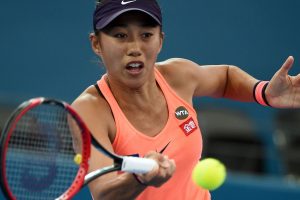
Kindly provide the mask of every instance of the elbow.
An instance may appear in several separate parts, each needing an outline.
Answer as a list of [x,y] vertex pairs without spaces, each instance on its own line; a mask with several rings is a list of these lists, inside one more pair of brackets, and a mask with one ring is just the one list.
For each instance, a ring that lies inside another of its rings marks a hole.
[[219,86],[220,84],[219,96],[217,97],[226,98],[228,85],[229,73],[230,65],[225,65],[223,66],[224,68],[224,72],[222,77],[223,77],[220,81]]
[[225,68],[225,73],[223,82],[224,84],[222,97],[225,98],[230,98],[231,94],[232,83],[231,78],[231,74],[235,72],[234,71],[238,70],[238,67],[231,65],[226,65]]

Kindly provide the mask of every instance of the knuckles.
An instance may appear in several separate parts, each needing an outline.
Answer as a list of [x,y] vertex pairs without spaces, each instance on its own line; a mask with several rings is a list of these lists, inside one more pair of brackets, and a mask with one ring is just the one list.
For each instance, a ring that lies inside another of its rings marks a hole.
[[171,178],[174,173],[176,169],[176,165],[174,160],[170,159],[166,156],[154,151],[149,151],[145,156],[145,158],[149,158],[154,160],[158,163],[158,167],[155,168],[151,171],[145,174],[143,174],[139,175],[139,177],[142,181],[148,185],[154,186],[155,187],[159,187],[165,183]]

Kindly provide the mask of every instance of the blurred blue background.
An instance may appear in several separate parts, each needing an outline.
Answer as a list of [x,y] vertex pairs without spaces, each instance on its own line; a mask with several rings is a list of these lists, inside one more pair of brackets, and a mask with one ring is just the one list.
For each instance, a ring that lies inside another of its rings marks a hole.
[[[94,1],[90,0],[39,1],[33,0],[22,1],[0,0],[0,7],[0,116],[0,126],[2,126],[8,115],[15,106],[23,101],[33,97],[43,96],[56,98],[71,102],[88,86],[95,83],[104,71],[90,47],[88,36],[92,29],[92,14],[94,7]],[[190,59],[201,64],[229,64],[238,66],[258,79],[269,80],[289,55],[294,55],[296,64],[289,74],[294,75],[300,71],[300,28],[299,24],[300,14],[300,0],[274,0],[270,1],[254,0],[175,0],[171,1],[160,0],[164,18],[165,45],[158,60],[162,60],[172,57],[181,57]],[[204,141],[211,145],[204,147],[203,157],[214,156],[225,162],[229,169],[229,175],[224,185],[219,189],[212,192],[213,199],[253,199],[260,200],[271,199],[275,200],[284,199],[293,200],[300,199],[299,172],[300,167],[297,150],[288,150],[288,141],[298,141],[294,146],[300,146],[300,140],[289,137],[299,138],[299,129],[292,130],[297,125],[298,113],[294,114],[295,124],[291,123],[289,110],[282,118],[282,110],[262,107],[254,103],[243,103],[217,99],[201,98],[194,101],[199,114],[200,127],[202,124]],[[229,133],[240,132],[242,142],[236,142],[235,156],[229,152],[225,156],[213,151],[211,147],[227,148],[223,145],[227,142],[222,135],[222,140],[215,144],[216,138],[210,138],[209,133],[214,131],[209,120],[210,115],[214,120],[214,124],[226,125]],[[245,143],[250,144],[252,149],[262,150],[255,155],[247,169],[239,167],[238,163],[249,161],[247,156],[242,157],[248,150],[239,150],[238,143],[245,148]],[[228,121],[230,113],[237,110],[244,115],[244,122],[236,120]],[[89,199],[87,189],[77,196],[77,199]],[[217,111],[218,117],[222,112],[225,117],[216,120],[211,110]],[[289,168],[288,160],[290,156],[294,166]],[[278,124],[279,119],[287,119],[285,124]],[[253,163],[259,161],[259,166],[249,167]],[[238,124],[249,124],[238,129]],[[241,159],[245,159],[234,164],[235,159]],[[245,138],[251,138],[251,142],[244,141]],[[248,131],[248,136],[242,135]]]

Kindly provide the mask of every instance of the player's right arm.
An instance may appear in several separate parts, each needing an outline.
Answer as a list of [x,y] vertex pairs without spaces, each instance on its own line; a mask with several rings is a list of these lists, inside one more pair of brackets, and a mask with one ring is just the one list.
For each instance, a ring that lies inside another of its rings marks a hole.
[[[115,135],[116,129],[112,112],[106,100],[102,97],[100,97],[95,88],[91,86],[73,102],[72,106],[79,114],[95,138],[109,151],[114,152],[113,149],[112,144]],[[131,173],[116,174],[118,172],[113,172],[98,178],[90,183],[89,187],[94,199],[135,199],[146,187],[138,182]],[[160,165],[159,169],[155,169],[144,175],[139,177],[145,184],[158,187],[168,180],[173,172],[174,169],[164,167],[171,162],[162,155],[155,152],[150,152],[146,157],[156,160]],[[112,165],[114,162],[93,147],[91,149],[91,157],[89,163],[89,172],[93,171],[100,168]]]

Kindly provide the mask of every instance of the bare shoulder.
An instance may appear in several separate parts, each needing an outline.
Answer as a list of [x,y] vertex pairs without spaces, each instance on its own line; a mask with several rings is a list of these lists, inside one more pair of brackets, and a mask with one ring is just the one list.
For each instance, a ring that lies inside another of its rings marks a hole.
[[226,85],[227,75],[228,69],[228,65],[200,65],[192,61],[185,59],[176,58],[157,63],[158,69],[172,88],[183,98],[189,100],[193,96],[208,96],[219,97],[224,94],[224,88]]
[[89,113],[93,113],[97,111],[94,110],[102,109],[101,110],[106,108],[105,104],[107,104],[107,103],[103,97],[99,95],[95,87],[94,86],[90,86],[78,97],[76,98],[72,104],[72,107],[79,112],[83,112],[84,115],[85,111],[89,111]]
[[200,70],[200,66],[196,63],[190,60],[181,58],[173,58],[162,62],[157,63],[157,67],[160,72],[168,83],[179,95],[185,99],[187,98],[190,99],[191,95],[192,97],[196,86],[195,80],[200,77],[196,77],[196,73],[195,72]]
[[173,58],[157,63],[158,68],[160,72],[171,86],[178,86],[182,84],[186,84],[186,80],[190,80],[194,78],[195,76],[195,70],[199,70],[200,66],[196,63],[190,60],[181,58]]
[[[105,98],[100,95],[99,94],[94,86],[90,86],[77,98],[76,98],[72,104],[72,107],[77,111],[93,134],[97,137],[101,138],[107,134],[112,139],[114,131],[114,121],[110,107]],[[103,135],[98,135],[101,133]]]
[[172,77],[175,74],[181,74],[181,72],[185,73],[187,75],[194,69],[192,68],[197,68],[199,65],[196,63],[190,60],[182,58],[173,58],[160,62],[158,62],[157,65],[159,70],[162,74],[167,76],[171,73]]

